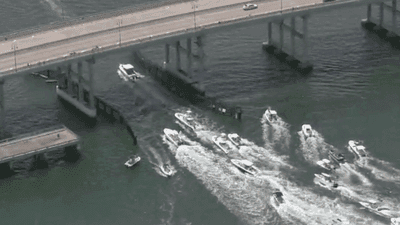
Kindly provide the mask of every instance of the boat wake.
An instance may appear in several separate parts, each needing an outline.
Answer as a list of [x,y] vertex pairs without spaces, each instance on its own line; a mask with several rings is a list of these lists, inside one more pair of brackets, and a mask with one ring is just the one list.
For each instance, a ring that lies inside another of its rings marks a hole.
[[279,149],[283,151],[288,152],[290,143],[291,136],[289,131],[288,126],[281,118],[277,116],[277,120],[273,122],[275,123],[269,124],[267,121],[264,117],[261,120],[263,134],[263,138],[266,143],[266,147],[267,149],[271,143],[273,145],[275,149]]
[[360,159],[354,162],[357,166],[370,170],[371,172],[375,177],[375,179],[377,179],[388,182],[392,182],[398,185],[400,185],[400,170],[396,168],[390,163],[383,160],[377,159],[370,156],[367,158]]
[[306,139],[302,131],[297,132],[299,133],[301,143],[300,144],[298,153],[303,156],[306,161],[313,165],[317,165],[317,161],[321,160],[322,159],[328,154],[327,145],[324,141],[324,138],[315,130],[313,130],[313,137],[309,137],[307,138]]

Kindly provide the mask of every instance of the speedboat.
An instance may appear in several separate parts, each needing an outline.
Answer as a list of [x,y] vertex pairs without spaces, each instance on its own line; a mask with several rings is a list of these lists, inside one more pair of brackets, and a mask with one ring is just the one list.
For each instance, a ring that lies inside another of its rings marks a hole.
[[227,152],[234,150],[229,144],[229,139],[228,141],[225,133],[223,133],[219,136],[213,136],[212,139],[215,144],[222,150],[227,154],[229,153]]
[[330,170],[334,168],[334,165],[330,163],[332,162],[327,159],[323,159],[319,161],[317,161],[317,163],[318,165],[325,169]]
[[314,174],[316,178],[317,177],[318,178],[317,183],[319,185],[322,187],[330,189],[339,187],[338,186],[338,184],[332,179],[331,175],[324,173],[320,173],[322,174]]
[[228,134],[228,137],[231,142],[236,146],[240,146],[238,145],[242,144],[241,139],[239,135],[235,133],[231,134]]
[[391,217],[391,213],[392,211],[389,207],[381,205],[380,202],[374,200],[370,200],[366,202],[359,202],[361,205],[370,211],[378,215],[385,217]]
[[196,128],[200,125],[195,121],[194,121],[193,117],[190,116],[191,112],[192,111],[187,111],[187,114],[179,113],[175,113],[175,117],[186,126],[190,128],[191,130],[196,131]]
[[257,172],[256,168],[254,167],[253,163],[247,160],[245,160],[231,159],[232,164],[239,168],[240,169],[250,174],[255,175]]
[[400,217],[396,218],[391,218],[391,225],[400,225]]
[[302,126],[302,131],[305,137],[308,138],[306,137],[311,137],[313,136],[313,132],[311,126],[309,124],[305,124],[303,125]]
[[264,114],[264,118],[271,124],[272,122],[277,120],[277,112],[275,110],[271,110],[269,107],[265,112]]
[[128,167],[131,167],[136,164],[141,160],[141,157],[136,155],[131,156],[130,159],[124,164]]
[[367,157],[366,149],[363,145],[362,146],[360,142],[352,140],[351,139],[348,143],[350,148],[355,154],[361,158],[366,157]]
[[175,130],[170,129],[166,128],[164,129],[164,133],[169,141],[171,141],[174,145],[178,146],[182,144],[183,144],[183,142],[179,135],[179,133]]
[[126,81],[130,80],[133,81],[134,81],[139,78],[144,77],[144,76],[140,74],[135,71],[133,66],[130,64],[121,64],[119,65],[118,74],[119,76]]
[[172,171],[169,165],[170,164],[165,164],[164,166],[160,166],[161,171],[167,176],[171,176],[173,172]]
[[273,197],[277,204],[279,205],[284,203],[285,202],[283,198],[283,193],[280,191],[276,191],[273,193]]
[[343,163],[345,162],[345,158],[343,154],[341,153],[337,153],[337,154],[332,150],[329,151],[329,156],[330,158],[338,163]]

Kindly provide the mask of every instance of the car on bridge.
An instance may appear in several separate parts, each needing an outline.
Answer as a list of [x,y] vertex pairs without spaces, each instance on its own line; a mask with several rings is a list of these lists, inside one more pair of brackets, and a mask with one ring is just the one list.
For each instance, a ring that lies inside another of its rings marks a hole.
[[255,4],[247,3],[249,4],[245,4],[243,7],[244,10],[252,10],[257,8],[259,7]]

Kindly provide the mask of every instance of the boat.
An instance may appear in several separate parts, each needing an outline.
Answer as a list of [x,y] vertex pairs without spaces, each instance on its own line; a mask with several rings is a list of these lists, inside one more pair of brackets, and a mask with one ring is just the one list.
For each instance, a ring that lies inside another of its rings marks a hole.
[[131,156],[130,159],[124,164],[128,167],[131,167],[138,163],[141,159],[141,157],[136,155]]
[[170,164],[165,164],[164,166],[160,166],[161,171],[167,176],[172,176],[173,171],[171,169],[169,165]]
[[284,203],[285,202],[283,198],[283,193],[280,191],[276,191],[273,193],[273,197],[276,203],[277,204],[279,205]]
[[277,112],[275,110],[271,110],[269,107],[265,112],[264,114],[264,118],[271,124],[273,122],[277,120]]
[[183,142],[179,135],[179,133],[175,130],[170,129],[166,128],[164,130],[164,134],[166,135],[167,139],[175,145],[178,146],[182,144],[183,144]]
[[332,150],[330,150],[329,153],[329,157],[334,161],[338,163],[344,163],[346,161],[344,155],[341,153],[336,153]]
[[46,83],[56,83],[59,81],[55,80],[50,79],[46,80]]
[[318,165],[325,169],[330,170],[334,168],[334,166],[335,165],[331,164],[331,161],[327,159],[321,159],[323,160],[317,161],[317,163]]
[[391,213],[392,211],[389,207],[381,205],[381,203],[377,201],[373,200],[370,200],[366,202],[360,201],[359,203],[364,207],[370,211],[378,215],[385,217],[391,217]]
[[175,117],[186,126],[190,128],[191,130],[196,131],[196,127],[197,129],[199,125],[196,121],[194,121],[193,117],[190,116],[191,112],[192,111],[187,111],[187,114],[179,113],[175,113]]
[[231,142],[236,146],[238,146],[242,144],[242,143],[241,139],[239,135],[235,133],[231,134],[228,134],[228,137]]
[[118,74],[119,76],[126,81],[130,80],[131,81],[135,81],[136,79],[144,77],[144,76],[135,71],[133,66],[130,64],[121,64],[119,65]]
[[391,225],[400,225],[400,217],[396,218],[391,218]]
[[227,154],[229,153],[227,152],[234,150],[229,144],[229,141],[228,141],[225,133],[222,133],[219,137],[217,136],[213,136],[212,139],[215,144],[222,150]]
[[231,159],[232,164],[239,168],[240,169],[252,175],[255,175],[257,172],[256,168],[254,167],[253,163],[247,160],[245,160]]
[[330,174],[322,173],[320,174],[314,174],[316,178],[317,177],[318,178],[317,183],[319,185],[322,187],[330,189],[339,187],[338,186],[338,185],[333,179]]
[[362,144],[361,146],[361,142],[352,140],[351,139],[348,143],[350,148],[358,157],[363,158],[363,157],[367,157],[367,154],[365,150],[366,149]]
[[306,137],[311,137],[313,136],[313,132],[311,126],[309,124],[305,124],[303,125],[302,126],[302,131],[305,137],[308,138]]

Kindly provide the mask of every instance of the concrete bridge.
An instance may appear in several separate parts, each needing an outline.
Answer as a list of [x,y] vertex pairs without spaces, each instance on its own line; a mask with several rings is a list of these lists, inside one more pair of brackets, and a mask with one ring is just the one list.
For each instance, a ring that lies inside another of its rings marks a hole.
[[[187,59],[186,76],[191,77],[192,71],[192,60],[203,62],[204,55],[202,38],[209,32],[226,29],[234,29],[240,26],[251,26],[255,24],[266,24],[268,31],[268,40],[265,44],[266,49],[278,56],[285,51],[283,35],[286,28],[290,33],[292,47],[286,56],[291,56],[286,60],[291,62],[296,58],[300,67],[307,67],[311,65],[308,61],[308,18],[313,14],[344,7],[367,5],[367,20],[371,22],[371,4],[380,4],[380,12],[379,25],[384,26],[382,10],[386,7],[391,9],[393,15],[392,25],[386,28],[397,34],[396,9],[397,0],[391,0],[391,5],[385,4],[383,0],[343,0],[324,2],[320,0],[273,0],[253,1],[259,8],[247,11],[243,10],[243,0],[233,0],[216,2],[211,0],[179,1],[172,2],[149,6],[137,9],[129,9],[100,14],[84,18],[80,18],[51,25],[4,35],[0,37],[0,113],[4,113],[3,86],[4,78],[19,75],[46,70],[54,70],[61,74],[65,74],[65,85],[59,93],[70,95],[71,87],[78,89],[75,104],[90,110],[89,115],[96,115],[93,92],[93,67],[97,58],[123,51],[135,51],[150,45],[165,44],[165,64],[177,71],[182,69],[180,57],[182,51]],[[272,23],[278,24],[280,41],[272,40]],[[295,37],[302,39],[303,50],[302,54],[295,52]],[[169,52],[171,44],[176,49],[175,65],[170,65],[170,57]],[[83,62],[88,66],[89,76],[88,82],[83,76],[82,71]],[[89,99],[87,103],[79,105],[82,100],[82,89],[89,93]],[[303,24],[301,32],[296,30],[296,18],[300,18]],[[192,42],[198,47],[195,53],[192,48]],[[284,19],[290,19],[290,26],[284,23]],[[186,47],[181,46],[181,40],[186,40]],[[76,72],[71,68],[76,65]]]

